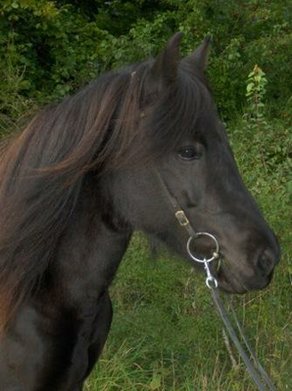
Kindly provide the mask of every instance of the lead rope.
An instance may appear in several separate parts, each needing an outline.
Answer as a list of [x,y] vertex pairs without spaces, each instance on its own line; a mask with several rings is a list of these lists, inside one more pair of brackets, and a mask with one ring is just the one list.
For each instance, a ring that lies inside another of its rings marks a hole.
[[[190,256],[195,262],[204,264],[204,269],[206,273],[206,286],[210,289],[212,298],[216,309],[222,321],[229,336],[246,366],[248,373],[256,385],[259,391],[277,391],[267,373],[259,362],[248,341],[240,325],[233,308],[232,311],[238,331],[253,361],[249,358],[246,352],[243,348],[225,309],[223,302],[217,289],[218,285],[217,281],[210,271],[209,264],[212,261],[219,258],[219,245],[215,236],[207,232],[195,232],[183,210],[180,206],[175,198],[171,194],[165,183],[158,172],[156,172],[159,181],[164,191],[164,193],[173,210],[174,210],[175,216],[181,226],[185,228],[189,235],[189,238],[187,242],[187,251]],[[215,250],[210,258],[198,258],[193,254],[190,246],[192,241],[202,236],[206,236],[213,240],[215,244]]]
[[[238,352],[246,366],[248,372],[260,391],[270,390],[271,391],[276,391],[266,372],[261,365],[252,350],[240,326],[237,317],[233,311],[239,333],[253,361],[249,358],[245,350],[243,349],[235,330],[229,318],[218,290],[217,291],[218,283],[212,274],[209,267],[209,263],[219,257],[219,245],[217,239],[212,235],[206,232],[200,232],[191,237],[190,237],[187,243],[187,250],[189,255],[195,262],[204,263],[204,267],[206,274],[206,285],[211,290],[211,294],[215,307],[223,322],[226,330],[235,346]],[[215,244],[215,250],[212,256],[207,259],[205,258],[201,259],[196,257],[192,252],[190,246],[191,241],[201,236],[206,236],[212,239]]]
[[256,364],[258,370],[266,383],[271,390],[276,390],[272,382],[267,373],[258,360],[254,351],[251,347],[249,342],[246,337],[240,324],[232,304],[230,302],[230,306],[233,317],[234,320],[240,335],[249,353],[253,360]]
[[246,337],[243,332],[241,327],[238,322],[236,316],[236,322],[240,336],[241,336],[247,349],[250,353],[253,363],[250,359],[242,347],[238,337],[228,317],[228,315],[217,289],[211,288],[211,293],[213,301],[215,304],[217,311],[221,318],[225,326],[225,328],[228,333],[238,352],[246,366],[247,370],[249,374],[260,391],[264,391],[268,390],[273,391],[277,391],[270,379],[268,375],[264,369],[251,349]]

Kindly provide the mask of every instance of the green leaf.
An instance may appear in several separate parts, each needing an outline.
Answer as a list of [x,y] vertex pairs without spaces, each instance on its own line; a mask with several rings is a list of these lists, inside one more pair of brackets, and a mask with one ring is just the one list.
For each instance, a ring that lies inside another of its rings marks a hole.
[[249,92],[254,88],[254,83],[252,82],[248,84],[246,89],[248,93]]

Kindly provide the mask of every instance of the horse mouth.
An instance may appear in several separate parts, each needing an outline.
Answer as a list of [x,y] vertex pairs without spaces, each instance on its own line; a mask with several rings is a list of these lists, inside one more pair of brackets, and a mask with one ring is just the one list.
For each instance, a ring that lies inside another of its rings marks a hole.
[[221,261],[220,265],[214,273],[214,277],[217,279],[219,289],[227,293],[242,294],[246,293],[250,291],[259,290],[263,289],[267,287],[271,281],[273,276],[273,271],[265,278],[256,278],[256,277],[246,280],[244,280],[243,276],[238,276],[230,267],[225,265],[223,261]]
[[235,279],[232,278],[228,275],[227,277],[227,273],[223,268],[220,268],[216,274],[216,281],[217,279],[219,289],[220,289],[227,293],[231,293],[242,294],[247,292],[248,290],[245,286]]

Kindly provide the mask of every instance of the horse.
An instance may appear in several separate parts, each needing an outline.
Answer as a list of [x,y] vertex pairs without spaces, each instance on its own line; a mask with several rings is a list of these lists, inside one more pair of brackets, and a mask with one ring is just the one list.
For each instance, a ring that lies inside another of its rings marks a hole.
[[[190,55],[181,58],[179,49],[182,33],[175,33],[157,56],[102,75],[75,94],[44,108],[28,124],[23,131],[1,144],[0,187],[0,388],[4,391],[80,391],[100,355],[108,335],[112,318],[112,307],[108,290],[134,231],[141,231],[163,243],[186,261],[191,261],[186,245],[188,234],[178,222],[169,201],[175,199],[197,232],[211,232],[220,244],[220,257],[210,266],[221,290],[238,293],[265,288],[269,284],[280,255],[278,241],[240,177],[223,125],[220,121],[206,76],[210,40],[206,38]],[[206,255],[213,251],[213,242],[203,237],[196,245],[196,254]]]

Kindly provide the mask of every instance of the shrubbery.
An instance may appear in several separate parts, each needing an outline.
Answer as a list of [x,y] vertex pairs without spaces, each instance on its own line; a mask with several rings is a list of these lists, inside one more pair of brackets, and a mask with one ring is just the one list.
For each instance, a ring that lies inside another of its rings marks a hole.
[[256,63],[262,68],[269,80],[266,97],[278,115],[288,115],[288,104],[291,88],[290,45],[288,4],[286,0],[243,1],[219,2],[215,0],[159,0],[111,1],[87,0],[82,2],[62,0],[3,0],[0,11],[1,19],[0,51],[0,109],[3,115],[14,118],[27,107],[27,99],[32,99],[39,104],[62,97],[109,68],[116,67],[156,54],[161,47],[173,32],[181,29],[185,34],[182,50],[183,54],[189,53],[208,33],[214,37],[213,52],[210,61],[209,73],[215,87],[216,101],[222,113],[229,118],[245,104],[245,81]]

